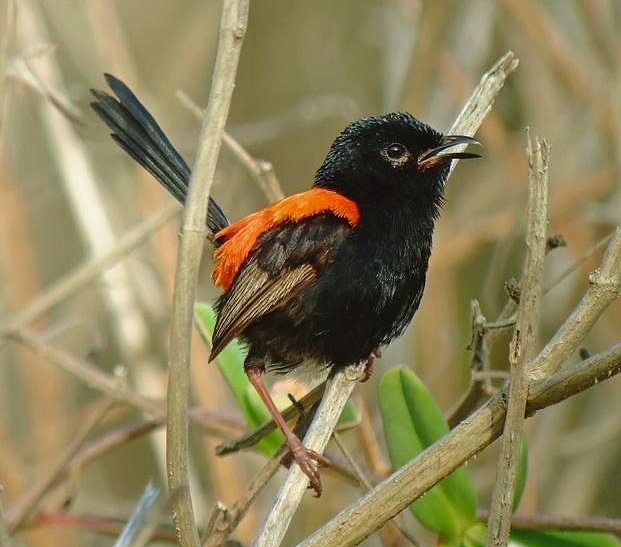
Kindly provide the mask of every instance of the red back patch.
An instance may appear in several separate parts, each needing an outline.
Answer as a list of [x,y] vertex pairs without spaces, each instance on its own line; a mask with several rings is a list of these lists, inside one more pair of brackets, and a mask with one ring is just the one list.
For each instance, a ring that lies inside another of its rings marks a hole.
[[261,234],[274,227],[284,222],[295,222],[322,213],[329,212],[348,221],[351,226],[356,226],[360,218],[359,209],[355,202],[334,191],[320,188],[314,188],[307,191],[289,196],[258,211],[244,217],[215,234],[215,238],[220,244],[214,254],[215,263],[212,274],[214,283],[226,290],[230,287],[239,269],[255,246]]

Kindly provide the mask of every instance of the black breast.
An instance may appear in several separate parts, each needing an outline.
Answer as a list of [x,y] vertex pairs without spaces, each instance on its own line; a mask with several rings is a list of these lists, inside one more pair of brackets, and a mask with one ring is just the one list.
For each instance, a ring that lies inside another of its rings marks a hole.
[[333,255],[320,276],[283,307],[270,313],[246,330],[245,337],[250,344],[250,351],[258,357],[265,357],[271,368],[285,373],[305,359],[321,364],[339,366],[366,359],[374,348],[387,343],[402,332],[411,320],[419,305],[423,292],[431,246],[431,231],[429,227],[382,219],[382,229],[361,223],[333,251]]

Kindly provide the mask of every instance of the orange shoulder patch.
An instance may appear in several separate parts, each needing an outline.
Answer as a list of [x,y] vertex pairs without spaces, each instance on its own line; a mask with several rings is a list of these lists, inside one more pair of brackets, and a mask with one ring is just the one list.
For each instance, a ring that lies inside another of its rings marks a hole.
[[239,269],[255,246],[260,235],[270,229],[284,222],[293,222],[325,212],[330,212],[339,217],[346,219],[351,226],[357,225],[360,218],[358,207],[355,202],[334,191],[320,188],[314,188],[307,191],[289,196],[258,211],[244,217],[215,234],[215,239],[221,243],[214,253],[215,262],[212,274],[213,281],[216,285],[226,289],[230,287]]

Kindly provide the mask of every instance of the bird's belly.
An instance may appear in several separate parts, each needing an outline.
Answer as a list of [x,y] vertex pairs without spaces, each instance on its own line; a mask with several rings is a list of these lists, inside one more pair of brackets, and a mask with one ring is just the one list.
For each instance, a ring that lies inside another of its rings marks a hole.
[[399,335],[409,323],[419,304],[425,283],[426,263],[407,268],[391,269],[385,264],[372,261],[363,265],[328,268],[323,275],[303,289],[300,293],[283,307],[267,315],[249,327],[244,334],[254,351],[265,354],[275,370],[287,372],[303,361],[310,361],[338,367],[366,359],[373,350]]

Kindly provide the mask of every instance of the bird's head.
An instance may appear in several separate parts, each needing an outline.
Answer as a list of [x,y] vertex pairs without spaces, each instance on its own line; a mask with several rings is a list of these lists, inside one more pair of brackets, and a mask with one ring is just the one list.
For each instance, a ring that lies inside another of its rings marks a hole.
[[382,203],[414,202],[423,207],[427,204],[435,211],[442,201],[445,180],[452,160],[479,157],[479,154],[454,150],[458,145],[480,144],[475,138],[461,135],[444,135],[407,113],[391,113],[384,115],[364,118],[352,123],[336,138],[315,177],[315,185],[335,190],[356,201],[360,207],[373,206]]

